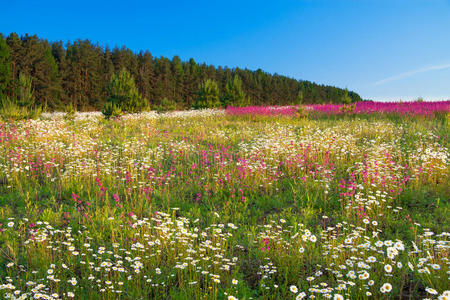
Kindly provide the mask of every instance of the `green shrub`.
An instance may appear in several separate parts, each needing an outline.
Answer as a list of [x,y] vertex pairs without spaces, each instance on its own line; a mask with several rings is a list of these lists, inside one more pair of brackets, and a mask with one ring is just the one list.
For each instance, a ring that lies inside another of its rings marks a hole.
[[5,121],[11,122],[20,120],[29,119],[34,119],[40,116],[43,110],[41,106],[36,105],[31,107],[23,106],[18,105],[15,101],[10,100],[8,96],[1,101],[0,114],[1,118]]
[[64,110],[65,112],[65,114],[64,119],[73,121],[75,117],[76,109],[72,106],[74,105],[70,104],[66,106]]
[[26,119],[32,119],[36,118],[40,116],[43,110],[41,106],[35,103],[34,92],[32,88],[32,77],[20,72],[18,82],[17,95],[13,100],[5,96],[1,99],[0,108],[0,115],[3,120],[12,122],[14,121]]
[[102,112],[106,119],[110,119],[112,117],[120,117],[123,113],[122,111],[115,103],[111,102],[107,102],[104,107],[102,111]]
[[343,106],[339,108],[340,112],[344,113],[349,114],[354,112],[356,108],[356,105],[354,104],[344,104]]
[[301,105],[300,105],[297,110],[296,115],[299,118],[307,118],[308,116],[308,111],[305,106]]

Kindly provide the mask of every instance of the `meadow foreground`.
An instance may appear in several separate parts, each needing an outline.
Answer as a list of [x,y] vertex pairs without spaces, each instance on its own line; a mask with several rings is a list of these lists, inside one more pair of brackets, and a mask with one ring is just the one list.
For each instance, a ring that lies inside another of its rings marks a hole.
[[60,115],[48,115],[43,119],[0,124],[0,297],[12,299],[299,299],[375,299],[392,298],[415,299],[449,299],[449,170],[448,159],[449,133],[448,114],[440,118],[426,115],[411,116],[351,115],[310,118],[293,115],[266,115],[230,114],[222,110],[164,114],[146,113],[107,121],[97,114],[79,114],[72,120]]

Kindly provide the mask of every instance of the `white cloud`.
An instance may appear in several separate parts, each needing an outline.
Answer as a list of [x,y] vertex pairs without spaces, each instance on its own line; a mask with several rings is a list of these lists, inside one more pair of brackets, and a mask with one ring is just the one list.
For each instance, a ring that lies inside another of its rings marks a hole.
[[374,83],[374,85],[380,85],[393,81],[405,78],[410,77],[419,73],[421,73],[436,70],[440,70],[450,68],[450,64],[440,64],[442,65],[438,65],[426,67],[406,72],[380,80]]

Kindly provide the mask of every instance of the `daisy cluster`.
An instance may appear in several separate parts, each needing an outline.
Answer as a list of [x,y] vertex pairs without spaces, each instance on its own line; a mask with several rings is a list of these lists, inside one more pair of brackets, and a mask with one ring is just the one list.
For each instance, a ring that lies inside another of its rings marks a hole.
[[[0,285],[0,291],[5,298],[16,299],[56,299],[73,297],[81,292],[89,295],[104,294],[106,298],[122,297],[131,298],[155,294],[165,290],[166,286],[175,284],[181,288],[189,290],[195,296],[215,289],[223,281],[231,282],[230,276],[238,261],[238,257],[232,255],[233,247],[228,244],[228,240],[238,228],[233,224],[212,224],[202,230],[195,226],[199,220],[190,221],[186,218],[176,217],[157,211],[152,217],[140,219],[134,218],[130,225],[121,224],[111,217],[103,226],[116,227],[110,231],[107,243],[85,226],[75,229],[71,227],[59,228],[40,221],[34,223],[22,220],[16,224],[10,222],[8,231],[4,233],[21,239],[23,250],[30,254],[22,260],[6,264],[8,276],[2,278],[6,283]],[[142,287],[138,294],[129,292],[137,285]],[[128,237],[117,236],[124,234]]]

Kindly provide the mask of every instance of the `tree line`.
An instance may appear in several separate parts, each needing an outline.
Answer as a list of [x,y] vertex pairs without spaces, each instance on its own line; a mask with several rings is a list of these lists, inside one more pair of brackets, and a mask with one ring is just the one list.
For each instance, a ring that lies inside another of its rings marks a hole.
[[259,69],[255,71],[243,69],[208,65],[204,63],[198,63],[192,58],[188,61],[182,61],[177,55],[171,59],[164,57],[153,57],[149,51],[134,52],[123,46],[112,49],[87,40],[77,40],[73,42],[49,41],[34,35],[10,33],[7,37],[0,34],[0,96],[15,99],[19,97],[24,82],[31,86],[32,94],[36,102],[50,110],[61,110],[69,105],[76,110],[86,111],[103,109],[109,97],[108,87],[113,76],[124,70],[131,76],[140,95],[151,108],[169,105],[175,108],[210,107],[233,105],[287,105],[303,103],[337,103],[362,101],[357,93],[339,88],[291,78],[277,74],[270,74]]

